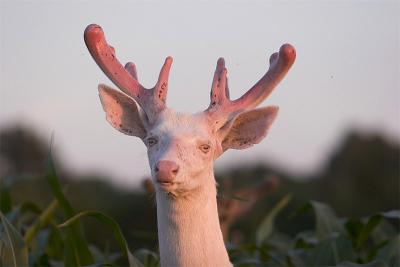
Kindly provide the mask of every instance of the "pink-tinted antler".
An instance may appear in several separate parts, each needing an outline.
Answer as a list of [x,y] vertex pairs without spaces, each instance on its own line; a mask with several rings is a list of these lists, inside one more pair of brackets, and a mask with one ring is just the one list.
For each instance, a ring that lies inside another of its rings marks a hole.
[[166,101],[168,85],[168,77],[172,61],[172,57],[167,57],[163,66],[160,72],[158,80],[155,86],[151,89],[146,89],[138,82],[135,64],[130,62],[123,67],[116,57],[114,48],[107,43],[102,28],[95,24],[90,24],[86,29],[84,33],[84,37],[87,47],[93,58],[102,70],[114,84],[120,88],[124,92],[136,100],[136,101],[145,112],[151,122],[154,120],[158,113],[166,107]]
[[210,96],[211,100],[210,105],[205,112],[214,119],[225,118],[221,121],[228,119],[230,115],[246,110],[254,108],[264,100],[284,77],[294,62],[296,57],[295,48],[289,44],[284,44],[280,49],[279,53],[272,54],[270,58],[270,66],[266,74],[249,90],[241,97],[233,101],[229,100],[229,92],[227,84],[227,71],[225,67],[225,63],[223,57],[218,60],[215,72]]

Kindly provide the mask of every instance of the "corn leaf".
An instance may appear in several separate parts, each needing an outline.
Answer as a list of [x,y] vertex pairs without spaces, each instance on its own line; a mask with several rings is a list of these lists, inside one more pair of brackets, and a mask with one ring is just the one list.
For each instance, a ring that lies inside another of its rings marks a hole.
[[[79,221],[75,223],[70,225],[66,230],[67,233],[65,239],[66,244],[64,248],[65,248],[65,256],[64,262],[66,266],[80,266],[93,264],[94,260],[87,243],[83,235],[83,230],[82,226]],[[75,213],[71,205],[65,196],[61,188],[57,175],[53,161],[50,153],[49,153],[47,173],[46,175],[47,181],[51,188],[53,193],[59,204],[62,207],[65,214],[68,218],[73,217]]]
[[143,266],[131,253],[125,238],[124,237],[118,224],[110,217],[100,212],[96,211],[86,211],[77,214],[63,223],[58,226],[62,228],[67,227],[74,224],[82,218],[85,217],[91,217],[96,219],[104,224],[108,225],[112,229],[114,236],[118,243],[123,254],[127,257],[130,267],[141,267]]
[[260,244],[266,240],[271,234],[274,228],[274,224],[275,220],[276,217],[283,208],[290,202],[291,196],[292,195],[288,194],[283,197],[272,209],[265,217],[260,225],[257,230],[256,234],[256,238],[257,244]]
[[382,215],[372,215],[368,220],[368,221],[361,231],[358,237],[356,244],[356,248],[359,249],[365,242],[370,236],[371,232],[376,228],[381,221],[383,217]]
[[1,224],[0,235],[0,266],[6,266],[21,267],[29,265],[29,261],[28,250],[21,235],[11,224],[4,215],[0,211],[0,220]]
[[329,239],[333,236],[337,236],[337,234],[345,232],[342,225],[341,225],[339,220],[332,208],[325,204],[320,202],[314,201],[310,201],[302,208],[302,212],[308,210],[313,210],[315,214],[315,227],[317,239],[321,242],[327,239]]
[[41,228],[49,223],[58,207],[58,202],[57,200],[53,200],[47,207],[44,211],[42,211],[40,215],[36,221],[28,228],[24,236],[24,241],[25,239],[26,244],[29,244]]
[[343,235],[340,234],[336,236],[332,236],[319,242],[318,245],[311,249],[309,252],[307,263],[307,266],[335,266],[340,263],[346,261],[350,262],[355,260],[356,256],[355,252],[352,245],[352,242]]

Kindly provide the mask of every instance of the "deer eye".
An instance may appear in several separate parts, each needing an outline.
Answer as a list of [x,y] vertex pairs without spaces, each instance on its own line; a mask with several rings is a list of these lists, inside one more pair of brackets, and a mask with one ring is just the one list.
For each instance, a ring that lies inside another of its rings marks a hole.
[[146,144],[147,142],[148,147],[151,147],[155,145],[156,143],[157,145],[158,140],[154,137],[150,137],[146,139]]
[[208,153],[210,150],[210,145],[206,144],[202,144],[204,145],[200,145],[199,149],[204,153]]

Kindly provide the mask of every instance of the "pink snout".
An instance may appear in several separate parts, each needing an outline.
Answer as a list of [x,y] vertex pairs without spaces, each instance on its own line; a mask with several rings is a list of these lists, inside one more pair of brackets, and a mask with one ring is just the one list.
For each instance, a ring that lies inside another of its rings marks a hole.
[[156,180],[160,183],[172,183],[174,180],[179,170],[179,165],[172,161],[166,160],[161,160],[156,164],[155,168]]

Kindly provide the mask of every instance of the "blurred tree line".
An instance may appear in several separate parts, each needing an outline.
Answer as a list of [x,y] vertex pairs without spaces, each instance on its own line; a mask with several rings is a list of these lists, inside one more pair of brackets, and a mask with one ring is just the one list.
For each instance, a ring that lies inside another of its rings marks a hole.
[[[287,208],[278,219],[279,230],[289,235],[302,230],[313,228],[313,219],[306,216],[296,216],[295,211],[310,199],[326,202],[341,216],[352,217],[362,217],[381,211],[400,209],[399,193],[400,155],[400,145],[389,141],[379,134],[368,135],[353,130],[346,135],[327,161],[323,169],[317,173],[304,177],[295,176],[266,164],[257,164],[250,166],[239,166],[224,173],[218,173],[217,178],[221,186],[218,191],[224,196],[224,187],[229,187],[229,192],[256,184],[269,175],[279,176],[279,185],[277,190],[256,203],[255,207],[233,225],[230,235],[233,242],[245,242],[254,237],[248,234],[253,233],[267,211],[285,194],[292,193],[292,200]],[[114,186],[106,178],[96,175],[76,176],[68,172],[54,151],[53,157],[66,194],[77,211],[88,210],[97,210],[108,214],[118,222],[132,249],[147,248],[154,250],[157,244],[156,210],[154,199],[142,187],[132,191]],[[9,187],[14,204],[32,201],[43,207],[51,201],[52,196],[51,191],[44,177],[45,163],[48,156],[50,140],[44,140],[31,129],[21,126],[11,126],[0,130],[0,195],[2,191],[1,187]],[[99,244],[107,243],[111,247],[115,246],[111,232],[107,232],[102,225],[88,219],[85,223],[85,232],[87,239]],[[239,199],[236,201],[246,201],[246,199]]]

